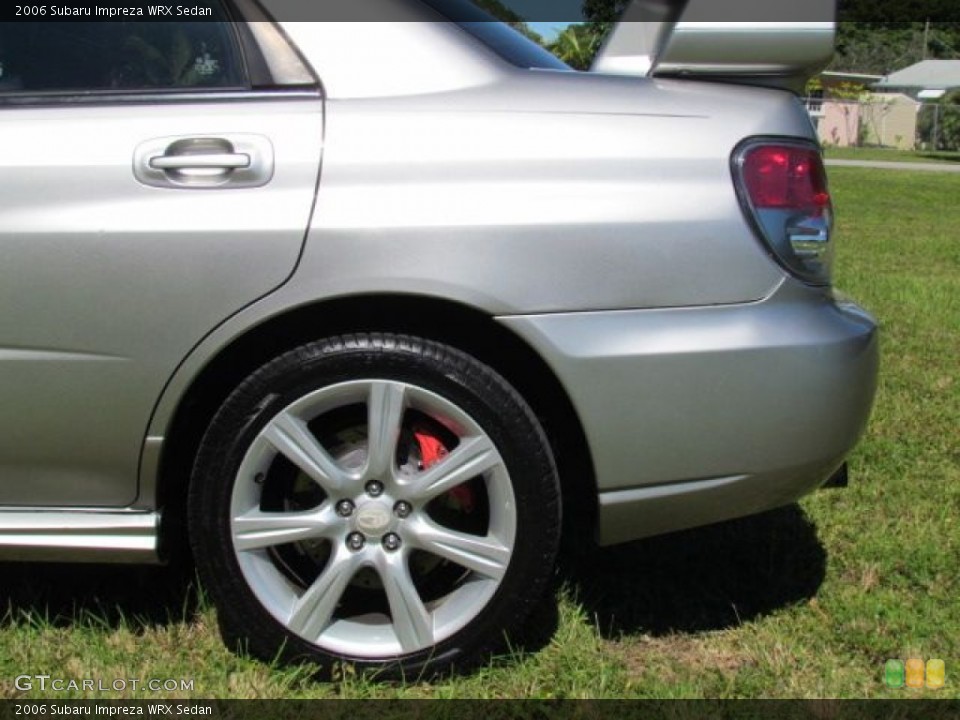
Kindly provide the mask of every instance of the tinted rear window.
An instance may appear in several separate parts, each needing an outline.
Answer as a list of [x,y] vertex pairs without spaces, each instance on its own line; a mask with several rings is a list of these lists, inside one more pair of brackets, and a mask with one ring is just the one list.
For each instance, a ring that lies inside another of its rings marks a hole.
[[570,70],[569,66],[543,48],[508,25],[498,20],[468,0],[420,0],[455,24],[502,58],[516,66],[531,69]]

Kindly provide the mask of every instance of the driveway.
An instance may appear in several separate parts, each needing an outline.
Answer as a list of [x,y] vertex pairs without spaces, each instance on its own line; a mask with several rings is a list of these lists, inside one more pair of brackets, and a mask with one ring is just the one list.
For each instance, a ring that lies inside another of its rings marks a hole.
[[826,159],[825,164],[829,167],[859,167],[900,170],[960,173],[960,163],[935,163],[913,162],[879,161]]

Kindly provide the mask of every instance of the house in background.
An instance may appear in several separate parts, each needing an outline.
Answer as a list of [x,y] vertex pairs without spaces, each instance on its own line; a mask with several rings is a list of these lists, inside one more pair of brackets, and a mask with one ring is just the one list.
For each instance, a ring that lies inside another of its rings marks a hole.
[[[955,110],[938,105],[938,101],[951,90],[960,89],[960,60],[925,60],[878,79],[870,84],[872,92],[858,103],[858,140],[860,144],[877,145],[913,150],[918,144],[938,146],[943,114]],[[925,130],[921,130],[921,111],[926,103],[929,108]]]
[[900,93],[921,101],[937,100],[949,91],[955,89],[960,89],[960,60],[925,60],[886,76],[874,84],[874,88],[879,91]]
[[938,106],[927,118],[934,117],[933,128],[920,132],[921,110],[925,104],[936,103],[949,91],[960,88],[960,60],[925,60],[886,76],[868,75],[856,73],[825,72],[821,75],[813,97],[807,99],[807,106],[816,127],[819,139],[826,145],[842,147],[869,145],[913,149],[920,143],[937,145],[938,126],[944,109]]
[[863,89],[880,80],[882,76],[857,73],[825,71],[812,86],[806,104],[820,141],[826,145],[846,147],[860,144],[861,137],[860,132],[863,109],[863,101],[868,94]]
[[862,144],[895,147],[902,150],[910,150],[916,148],[917,140],[919,112],[922,106],[921,102],[903,93],[873,92],[861,107],[861,123],[860,138]]

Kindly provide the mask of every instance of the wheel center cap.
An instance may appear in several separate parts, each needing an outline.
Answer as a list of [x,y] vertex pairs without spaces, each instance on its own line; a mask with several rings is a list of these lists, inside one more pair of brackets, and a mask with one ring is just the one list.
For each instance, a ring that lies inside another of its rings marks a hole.
[[390,510],[384,505],[380,503],[369,503],[360,507],[356,516],[356,524],[358,529],[365,533],[374,535],[379,534],[386,530],[390,525],[392,518]]

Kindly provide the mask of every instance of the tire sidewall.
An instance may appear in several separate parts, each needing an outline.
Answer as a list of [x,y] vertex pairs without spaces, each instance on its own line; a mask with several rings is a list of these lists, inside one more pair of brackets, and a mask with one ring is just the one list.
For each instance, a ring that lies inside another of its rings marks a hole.
[[[399,336],[363,336],[325,340],[291,351],[262,367],[236,389],[215,417],[203,440],[191,482],[189,509],[191,540],[200,575],[210,590],[220,614],[221,627],[228,642],[246,644],[248,650],[261,658],[315,662],[329,669],[337,661],[346,661],[360,668],[376,668],[389,676],[467,668],[505,647],[509,633],[517,630],[541,596],[553,569],[560,530],[559,482],[546,438],[530,408],[502,377],[472,357],[437,343]],[[467,625],[432,648],[381,661],[333,655],[291,632],[267,611],[245,581],[232,546],[230,509],[234,483],[241,463],[251,443],[274,416],[295,401],[316,390],[345,382],[372,379],[396,381],[424,388],[452,402],[473,419],[496,445],[510,476],[517,515],[515,540],[509,567],[489,603]]]

